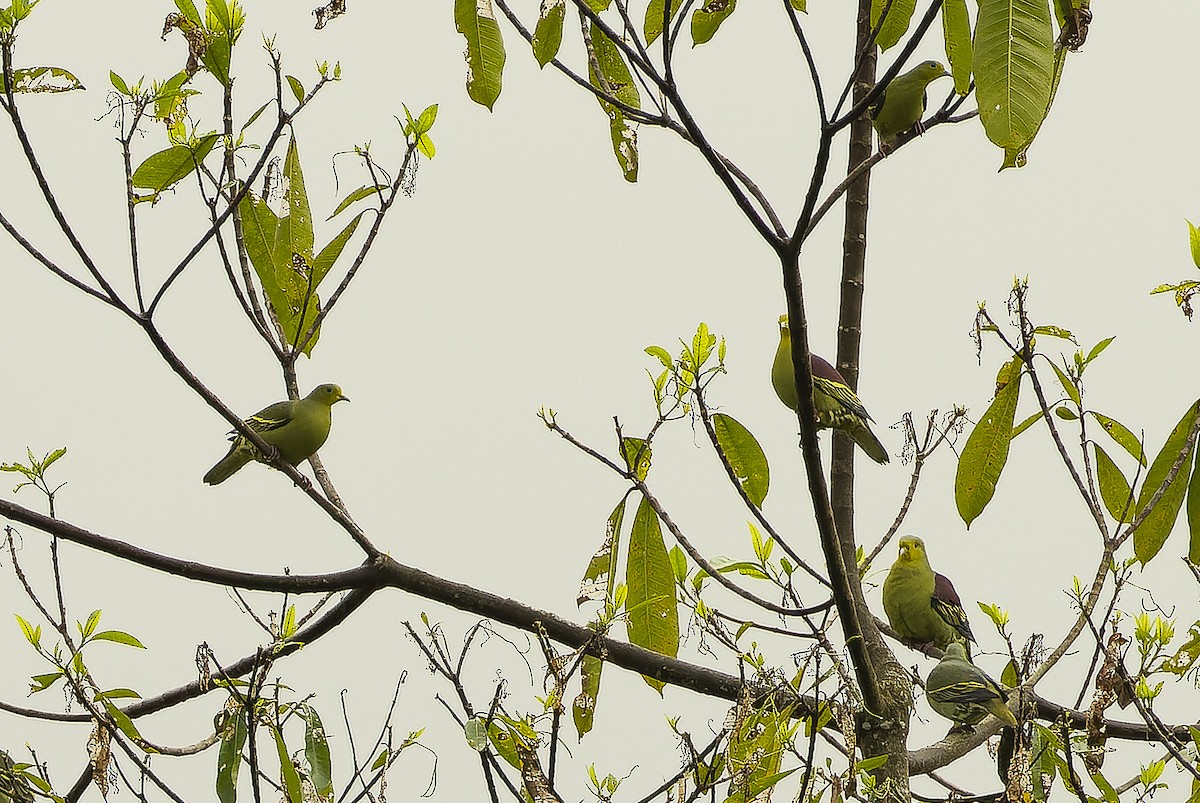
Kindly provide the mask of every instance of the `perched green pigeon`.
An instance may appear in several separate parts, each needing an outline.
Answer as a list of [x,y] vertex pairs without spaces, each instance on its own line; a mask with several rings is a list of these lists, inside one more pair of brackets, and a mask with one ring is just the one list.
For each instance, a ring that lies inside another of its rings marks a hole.
[[18,771],[13,761],[7,752],[0,750],[0,803],[33,803],[35,797],[23,773]]
[[[315,388],[304,399],[283,401],[270,405],[243,422],[257,433],[269,445],[278,450],[279,458],[293,466],[310,457],[324,444],[331,430],[331,406],[339,401],[349,401],[337,384],[324,384]],[[252,460],[267,462],[259,451],[243,436],[234,432],[230,438],[232,444],[227,454],[205,474],[203,481],[211,486],[223,482]]]
[[944,656],[931,672],[926,683],[926,695],[933,710],[954,722],[956,728],[975,726],[990,713],[1010,727],[1016,727],[1018,723],[1005,703],[1006,695],[997,683],[968,660],[966,650],[961,642],[952,642],[947,647]]
[[[871,430],[868,422],[874,422],[865,407],[834,366],[816,354],[812,354],[813,396],[818,428],[835,428],[848,433],[864,452],[879,464],[889,463],[889,453]],[[772,385],[779,399],[793,411],[797,410],[798,402],[795,385],[795,377],[791,355],[791,341],[787,314],[779,318],[780,340],[772,367]]]
[[920,130],[920,122],[926,108],[926,87],[934,80],[948,74],[941,63],[931,60],[922,63],[906,73],[896,76],[886,87],[869,109],[868,113],[880,140],[880,151],[885,154],[889,153],[892,142],[901,134],[916,126]]
[[909,645],[924,652],[932,645],[944,650],[953,643],[963,643],[965,654],[970,655],[969,642],[975,640],[959,597],[951,581],[931,568],[922,539],[915,536],[905,536],[899,540],[899,553],[883,584],[883,604],[891,626]]

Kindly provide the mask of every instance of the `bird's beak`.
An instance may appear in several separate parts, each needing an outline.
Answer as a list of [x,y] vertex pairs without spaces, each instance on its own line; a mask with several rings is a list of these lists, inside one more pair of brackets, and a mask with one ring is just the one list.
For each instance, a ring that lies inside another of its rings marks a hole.
[[351,399],[345,395],[341,395],[337,400],[338,401],[347,401],[347,402],[351,401]]

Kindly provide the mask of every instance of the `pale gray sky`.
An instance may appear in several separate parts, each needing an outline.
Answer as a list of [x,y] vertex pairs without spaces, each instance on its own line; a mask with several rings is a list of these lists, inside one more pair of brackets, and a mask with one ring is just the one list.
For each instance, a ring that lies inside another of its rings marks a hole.
[[[354,402],[339,406],[323,459],[356,519],[396,560],[572,617],[579,577],[622,490],[621,482],[544,430],[535,413],[545,404],[574,435],[611,452],[613,414],[634,434],[653,420],[644,345],[673,345],[703,320],[729,341],[728,375],[713,387],[713,400],[751,429],[767,449],[774,481],[765,511],[796,542],[816,551],[790,415],[775,399],[767,378],[783,304],[777,266],[695,153],[666,133],[642,128],[640,182],[626,185],[610,153],[607,122],[595,101],[549,69],[542,73],[510,27],[504,92],[492,113],[469,102],[449,3],[358,3],[321,33],[298,4],[253,0],[236,67],[243,119],[266,98],[270,75],[258,32],[274,33],[288,70],[312,86],[314,61],[342,62],[344,82],[328,88],[297,128],[320,243],[343,224],[321,222],[344,193],[362,183],[352,156],[329,157],[368,141],[385,165],[401,151],[394,116],[438,102],[437,159],[421,163],[415,197],[398,204],[368,263],[323,331],[314,359],[300,363],[301,389],[336,380]],[[1014,274],[1031,278],[1034,316],[1074,330],[1086,348],[1110,334],[1118,338],[1088,375],[1092,404],[1145,434],[1152,454],[1198,391],[1194,362],[1197,332],[1153,286],[1193,275],[1184,217],[1200,218],[1200,157],[1189,143],[1199,115],[1190,99],[1198,59],[1190,44],[1200,13],[1193,3],[1169,0],[1152,15],[1135,4],[1099,4],[1086,48],[1071,58],[1054,108],[1022,170],[997,173],[1001,158],[976,121],[936,129],[874,170],[861,394],[894,455],[903,441],[889,423],[957,403],[983,412],[1002,353],[990,345],[979,368],[968,332],[979,300],[1000,315]],[[199,478],[223,454],[226,424],[189,393],[127,321],[47,275],[6,239],[1,243],[0,461],[67,445],[58,513],[70,522],[168,554],[243,570],[317,572],[354,566],[358,550],[282,477],[253,465],[216,489]],[[1053,643],[1072,616],[1064,593],[1073,575],[1090,576],[1098,549],[1088,518],[1040,430],[1019,439],[992,507],[966,532],[952,502],[954,464],[948,451],[930,466],[904,530],[925,537],[936,568],[955,578],[985,652],[1001,646],[974,599],[1009,607],[1018,639],[1040,631]],[[141,3],[117,17],[99,4],[46,0],[20,32],[18,64],[57,64],[76,72],[89,91],[22,99],[23,114],[65,210],[108,274],[127,285],[125,214],[113,118],[104,116],[109,72],[162,79],[179,69],[183,42],[157,39],[170,3]],[[816,136],[799,57],[775,11],[745,4],[709,46],[680,50],[678,71],[696,113],[717,146],[754,177],[788,218],[801,202]],[[431,695],[451,690],[429,675],[398,623],[426,611],[446,624],[452,645],[473,620],[404,594],[376,597],[349,625],[276,668],[291,687],[311,691],[335,740],[346,744],[336,700],[345,687],[360,742],[378,728],[379,707],[401,669],[411,670],[395,723],[400,734],[423,727],[440,760],[438,800],[479,796],[478,763]],[[103,608],[105,626],[133,631],[150,649],[131,663],[117,646],[97,649],[92,669],[147,696],[192,679],[195,645],[204,639],[229,661],[253,649],[258,637],[222,589],[181,582],[66,546],[62,552],[73,617]],[[192,266],[162,308],[159,323],[183,358],[231,407],[248,414],[283,395],[277,372],[236,308],[214,254]],[[639,679],[608,670],[595,732],[576,747],[572,772],[594,762],[644,795],[677,767],[666,715],[700,735],[719,724],[725,705],[669,689],[664,705]],[[652,486],[701,549],[713,554],[748,555],[745,517],[700,436],[681,423],[658,436]],[[841,236],[839,215],[829,215],[803,257],[814,350],[833,355]],[[162,276],[203,229],[192,194],[184,190],[139,213],[147,276]],[[1,206],[49,255],[69,259],[16,156],[15,138],[0,133]],[[34,744],[64,790],[82,765],[86,728],[51,729],[0,714],[0,748]],[[908,467],[859,461],[859,538],[872,546],[904,498]],[[474,694],[485,705],[499,665],[513,682],[512,711],[533,710],[542,687],[496,639],[477,655]],[[1177,563],[1187,536],[1176,532],[1145,582],[1185,625],[1196,618],[1195,584]],[[23,701],[28,675],[42,671],[13,623],[0,629],[6,656],[0,698],[59,711],[57,690]],[[831,87],[845,68],[848,18],[842,8],[815,2],[806,22]],[[207,734],[216,697],[141,723],[150,739],[181,745]],[[214,754],[178,768],[162,758],[153,764],[192,800],[211,794]],[[390,780],[398,800],[424,791],[429,758],[415,753]],[[22,527],[26,571],[45,582],[44,536]],[[0,608],[32,618],[4,557]],[[912,747],[936,741],[946,726],[922,705]],[[968,769],[946,773],[985,792],[996,784],[977,755]],[[216,86],[206,78],[193,111],[217,127]],[[562,783],[569,800],[584,799],[581,773]],[[1053,691],[1074,688],[1065,666],[1043,688]],[[941,56],[937,26],[916,57]],[[142,157],[165,146],[153,130],[138,144]],[[998,676],[1002,662],[994,655],[980,663]],[[646,738],[623,738],[634,721]],[[906,664],[930,663],[902,650]]]

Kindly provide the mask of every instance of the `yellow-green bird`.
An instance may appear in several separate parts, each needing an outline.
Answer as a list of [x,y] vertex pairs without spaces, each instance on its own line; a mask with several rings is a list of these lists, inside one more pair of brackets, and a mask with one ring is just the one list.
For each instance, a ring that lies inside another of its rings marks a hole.
[[965,653],[969,656],[969,642],[975,640],[960,599],[951,581],[943,575],[932,571],[923,540],[915,536],[905,536],[899,540],[899,553],[883,584],[883,605],[891,626],[906,643],[924,652],[932,645],[944,650],[954,643],[963,643]]
[[16,765],[6,751],[0,751],[0,803],[33,803],[35,799],[34,795],[24,774]]
[[968,728],[979,723],[990,713],[1010,727],[1014,727],[1018,724],[1012,712],[1005,704],[1006,695],[998,684],[968,660],[964,646],[958,642],[952,642],[946,649],[945,655],[930,673],[926,686],[926,695],[933,710],[955,723],[956,729],[961,727]]
[[[819,429],[834,428],[848,433],[864,452],[879,464],[889,463],[888,451],[870,429],[869,423],[873,421],[862,402],[833,365],[814,353],[811,357],[813,380],[813,399]],[[787,314],[779,317],[780,339],[772,367],[772,385],[780,401],[795,412],[798,407],[798,399],[795,386],[795,375],[791,355],[791,340]]]
[[919,125],[926,108],[926,88],[932,81],[949,74],[941,63],[931,60],[917,65],[914,69],[895,77],[888,85],[867,111],[880,140],[880,151],[885,154],[889,153],[892,142],[901,134],[914,127]]
[[[283,401],[270,405],[243,422],[269,445],[278,450],[279,458],[294,466],[310,457],[325,443],[331,429],[331,407],[338,401],[349,401],[337,384],[324,384],[314,388],[304,399]],[[249,440],[234,431],[230,437],[232,444],[228,453],[204,475],[203,481],[211,486],[223,482],[252,460],[268,462]]]

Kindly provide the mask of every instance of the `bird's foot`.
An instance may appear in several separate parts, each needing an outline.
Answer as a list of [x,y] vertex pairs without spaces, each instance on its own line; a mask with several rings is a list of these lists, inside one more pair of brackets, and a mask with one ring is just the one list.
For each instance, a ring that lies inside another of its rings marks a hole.
[[893,151],[893,147],[891,145],[881,142],[880,142],[878,148],[880,155],[884,158],[888,157]]
[[957,724],[947,731],[947,736],[962,734],[972,734],[976,731],[973,726],[966,724]]
[[265,461],[269,463],[274,463],[278,461],[280,456],[278,448],[271,444],[267,444],[267,449],[263,456]]
[[312,490],[312,482],[307,476],[300,474],[299,480],[294,484],[308,492]]

